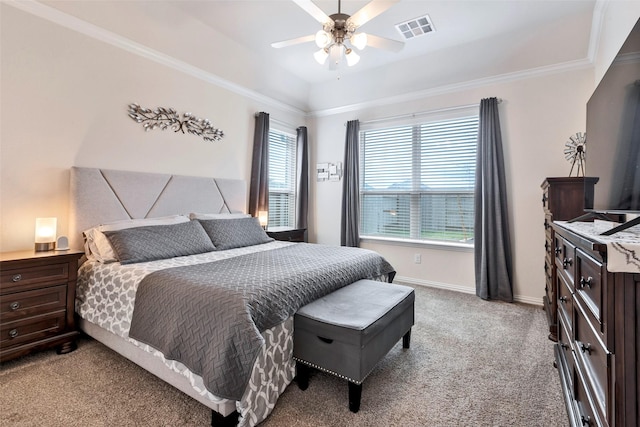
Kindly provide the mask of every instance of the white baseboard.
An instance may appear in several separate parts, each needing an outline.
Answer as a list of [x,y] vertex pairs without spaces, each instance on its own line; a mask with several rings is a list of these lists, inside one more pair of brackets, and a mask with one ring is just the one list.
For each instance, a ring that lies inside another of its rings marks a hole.
[[[475,295],[475,287],[450,284],[432,281],[424,280],[401,276],[395,276],[394,281],[401,284],[413,285],[427,287],[437,288]],[[542,307],[542,297],[538,298],[527,296],[514,295],[514,301],[521,303],[538,306]]]

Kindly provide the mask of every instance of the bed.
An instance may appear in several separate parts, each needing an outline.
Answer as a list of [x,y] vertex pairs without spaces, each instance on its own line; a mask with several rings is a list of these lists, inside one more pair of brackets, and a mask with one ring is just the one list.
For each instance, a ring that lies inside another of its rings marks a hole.
[[85,247],[88,259],[79,267],[76,306],[80,327],[84,332],[200,402],[212,410],[212,425],[254,426],[265,419],[295,374],[295,365],[292,359],[293,314],[298,307],[363,277],[390,282],[396,272],[383,258],[373,252],[356,248],[341,248],[310,244],[273,241],[261,230],[256,229],[257,221],[245,214],[246,182],[237,180],[73,167],[71,173],[70,244],[74,247]]

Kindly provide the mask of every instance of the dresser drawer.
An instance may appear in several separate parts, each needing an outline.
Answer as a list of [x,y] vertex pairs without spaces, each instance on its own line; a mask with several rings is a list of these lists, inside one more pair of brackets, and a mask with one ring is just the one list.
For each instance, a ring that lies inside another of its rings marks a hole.
[[582,371],[578,366],[577,360],[574,359],[574,364],[576,365],[574,383],[574,403],[578,417],[578,425],[585,427],[600,427],[607,426],[605,419],[600,416],[595,407],[595,403],[591,395],[585,386],[586,384],[586,379]]
[[598,407],[602,414],[606,414],[608,410],[609,395],[610,355],[598,337],[596,332],[588,320],[585,315],[584,310],[579,301],[574,301],[575,319],[574,331],[575,341],[574,346],[576,357],[581,366],[589,388]]
[[575,285],[576,291],[580,296],[590,312],[600,325],[602,322],[602,309],[603,297],[602,274],[602,264],[593,259],[579,249],[576,249],[576,280]]
[[45,288],[8,294],[3,295],[0,304],[0,321],[3,323],[39,314],[65,309],[66,303],[67,285],[60,285]]
[[31,317],[11,322],[3,323],[0,328],[0,346],[3,350],[7,348],[21,344],[39,340],[56,335],[65,329],[65,318],[66,310],[59,311]]
[[2,294],[32,288],[36,285],[51,283],[62,283],[67,281],[69,277],[69,268],[68,263],[57,263],[45,265],[3,270],[0,274],[1,278],[0,283]]
[[557,268],[557,271],[566,276],[568,283],[572,291],[574,290],[574,268],[575,246],[570,243],[561,237],[557,235],[554,238],[554,244],[555,260]]
[[558,300],[558,306],[559,316],[564,318],[564,320],[569,332],[573,331],[573,295],[568,285],[565,280],[561,275],[557,275],[556,282],[557,280]]
[[567,378],[570,382],[571,388],[574,381],[574,371],[575,369],[574,358],[571,345],[573,341],[571,333],[567,326],[563,317],[559,317],[558,322],[558,344],[561,350],[562,356],[566,364],[567,372]]

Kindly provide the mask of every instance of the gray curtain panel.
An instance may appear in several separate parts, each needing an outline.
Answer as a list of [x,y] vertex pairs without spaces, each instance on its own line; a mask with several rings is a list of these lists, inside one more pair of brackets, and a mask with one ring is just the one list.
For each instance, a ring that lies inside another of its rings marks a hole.
[[512,258],[507,207],[506,186],[502,145],[498,108],[498,101],[495,97],[481,100],[480,109],[477,152],[475,195],[475,216],[474,227],[476,293],[480,298],[513,302],[512,284]]
[[347,121],[345,147],[345,154],[343,168],[343,184],[342,205],[341,228],[341,246],[359,247],[359,120]]
[[250,187],[249,190],[249,198],[248,213],[253,216],[257,216],[259,211],[268,210],[269,201],[268,166],[269,113],[261,112],[256,114],[254,136]]
[[302,229],[306,229],[308,225],[308,189],[309,185],[308,170],[308,143],[307,128],[302,126],[297,129],[297,145],[296,150],[297,156],[296,173],[297,171],[296,218],[296,228]]

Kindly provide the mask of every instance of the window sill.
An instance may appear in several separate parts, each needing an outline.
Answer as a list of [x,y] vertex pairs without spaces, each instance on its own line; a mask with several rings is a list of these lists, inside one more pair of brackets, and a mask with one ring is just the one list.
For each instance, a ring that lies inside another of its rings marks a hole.
[[473,243],[464,243],[454,242],[436,241],[420,240],[404,239],[373,236],[361,236],[360,239],[362,242],[369,243],[389,244],[391,245],[402,246],[417,247],[429,249],[463,252],[473,252],[474,248]]

